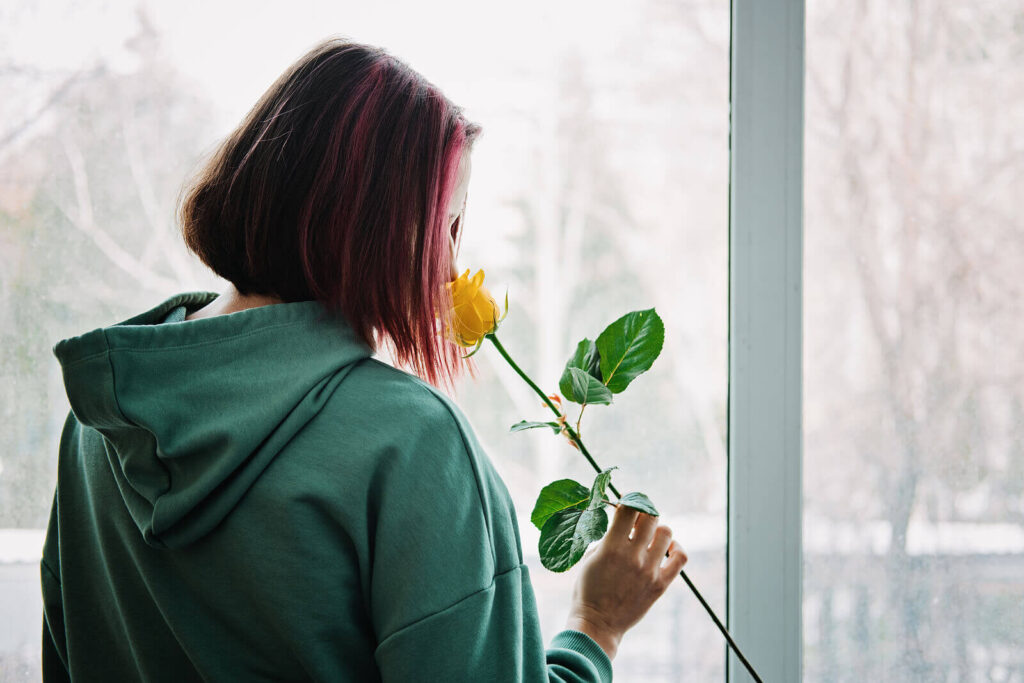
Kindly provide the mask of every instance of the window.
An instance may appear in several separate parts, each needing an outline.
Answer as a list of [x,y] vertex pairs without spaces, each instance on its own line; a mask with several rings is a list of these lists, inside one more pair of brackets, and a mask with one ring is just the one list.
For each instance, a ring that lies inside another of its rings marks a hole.
[[[173,222],[175,195],[198,157],[230,129],[285,66],[329,30],[385,47],[431,79],[486,129],[476,148],[461,260],[463,267],[485,267],[492,292],[509,289],[511,311],[502,328],[505,347],[551,392],[575,343],[629,310],[656,306],[667,327],[665,351],[654,367],[610,408],[590,407],[582,426],[601,466],[619,466],[613,480],[619,490],[647,492],[690,555],[687,571],[721,616],[725,617],[729,6],[726,2],[547,3],[536,0],[482,13],[478,3],[447,2],[443,30],[427,33],[422,26],[440,26],[437,5],[411,2],[383,7],[299,0],[288,18],[253,7],[244,16],[192,0],[178,3],[14,3],[0,29],[0,88],[16,96],[0,99],[0,208],[5,226],[0,237],[0,408],[7,428],[0,435],[0,604],[16,626],[0,632],[0,668],[37,676],[40,623],[37,557],[51,502],[57,444],[68,405],[51,347],[57,340],[127,318],[180,291],[223,288],[182,247]],[[543,415],[542,408],[487,348],[478,355],[480,379],[462,386],[458,397],[515,499],[546,639],[563,627],[575,573],[555,575],[540,567],[530,513],[540,487],[557,478],[593,479],[584,461],[546,433],[507,433],[511,423]],[[724,643],[681,580],[625,639],[615,663],[617,678],[653,681],[714,680],[724,677]]]
[[[667,326],[666,349],[652,370],[610,408],[590,408],[582,427],[601,466],[617,465],[616,488],[647,491],[691,556],[687,570],[766,680],[1017,680],[1024,670],[1024,434],[1022,224],[1014,201],[1023,194],[1024,13],[1015,3],[946,3],[767,0],[613,3],[528,3],[481,14],[478,4],[451,1],[444,33],[425,34],[438,21],[436,5],[344,8],[318,0],[299,0],[289,19],[255,9],[241,17],[204,5],[202,25],[191,21],[199,2],[128,5],[15,2],[0,23],[0,88],[16,96],[0,98],[0,415],[0,605],[15,626],[0,632],[0,667],[30,679],[38,673],[38,551],[49,508],[60,427],[68,408],[51,345],[61,338],[126,318],[179,291],[222,287],[184,251],[173,225],[173,200],[197,158],[229,130],[284,67],[329,29],[386,47],[441,86],[486,132],[477,144],[461,263],[486,269],[492,292],[508,287],[511,307],[502,342],[551,391],[574,343],[628,310],[656,306]],[[555,575],[540,567],[530,512],[539,488],[557,477],[592,478],[582,459],[545,433],[508,433],[509,424],[543,415],[540,404],[487,349],[478,355],[480,378],[461,387],[458,397],[515,500],[546,637],[562,628],[575,574]],[[680,581],[625,640],[615,663],[617,678],[668,681],[725,679],[723,640]],[[735,661],[730,675],[747,680]]]
[[1024,452],[1024,382],[1021,272],[1024,256],[1019,200],[1024,188],[1024,136],[1020,125],[1024,104],[1024,14],[1017,3],[827,2],[808,3],[807,22],[804,320],[805,342],[804,648],[807,680],[969,681],[1018,679],[1024,671]]

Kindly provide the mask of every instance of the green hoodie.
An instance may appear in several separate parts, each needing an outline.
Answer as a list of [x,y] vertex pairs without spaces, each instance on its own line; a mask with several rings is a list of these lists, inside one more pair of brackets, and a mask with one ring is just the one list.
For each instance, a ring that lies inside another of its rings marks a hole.
[[515,510],[507,489],[456,404],[421,380],[375,360],[346,324],[312,301],[265,306],[188,322],[183,315],[208,304],[216,293],[182,293],[122,323],[60,341],[55,347],[71,408],[61,436],[57,485],[41,566],[44,605],[43,666],[45,680],[105,681],[612,681],[611,663],[602,649],[582,631],[562,630],[544,648],[528,567],[524,564]]

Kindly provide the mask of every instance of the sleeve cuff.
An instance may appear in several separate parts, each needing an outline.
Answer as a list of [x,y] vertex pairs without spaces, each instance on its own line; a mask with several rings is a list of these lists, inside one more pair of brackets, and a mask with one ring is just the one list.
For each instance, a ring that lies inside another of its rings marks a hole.
[[593,663],[599,674],[601,683],[612,683],[612,666],[611,661],[606,652],[589,636],[583,632],[570,629],[565,629],[555,635],[550,644],[550,648],[558,648],[571,649],[584,655]]

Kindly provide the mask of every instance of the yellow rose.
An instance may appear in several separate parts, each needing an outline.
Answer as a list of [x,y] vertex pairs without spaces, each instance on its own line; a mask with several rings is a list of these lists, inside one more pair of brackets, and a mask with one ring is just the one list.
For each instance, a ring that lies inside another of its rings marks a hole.
[[499,321],[500,310],[487,288],[483,286],[484,270],[480,270],[470,279],[468,269],[455,280],[446,284],[451,297],[453,305],[449,335],[459,345],[468,348],[478,346],[486,335],[494,331]]

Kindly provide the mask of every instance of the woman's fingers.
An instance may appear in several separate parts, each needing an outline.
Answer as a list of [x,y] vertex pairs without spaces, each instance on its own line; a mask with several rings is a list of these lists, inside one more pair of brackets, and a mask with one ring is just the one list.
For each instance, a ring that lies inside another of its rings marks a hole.
[[612,521],[609,528],[608,535],[616,541],[628,541],[629,534],[640,511],[633,508],[619,504],[616,508]]
[[667,550],[672,542],[672,532],[670,528],[664,525],[661,525],[656,528],[654,537],[648,549],[648,561],[656,567],[660,567]]
[[679,574],[688,559],[686,554],[674,539],[668,549],[668,559],[666,559],[660,570],[660,580],[663,586],[667,587]]
[[632,541],[640,548],[646,549],[650,544],[653,538],[659,517],[642,512],[640,512],[635,523],[635,532]]

